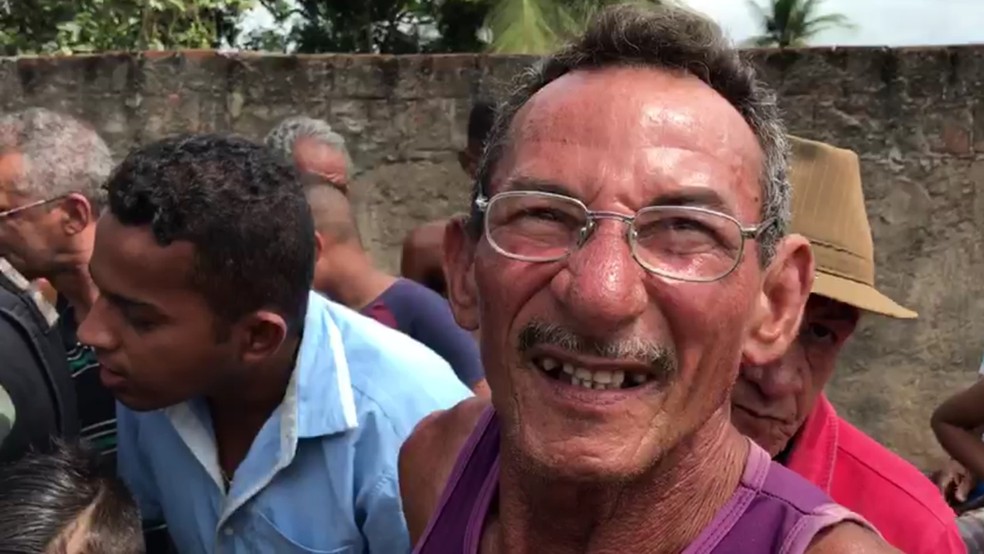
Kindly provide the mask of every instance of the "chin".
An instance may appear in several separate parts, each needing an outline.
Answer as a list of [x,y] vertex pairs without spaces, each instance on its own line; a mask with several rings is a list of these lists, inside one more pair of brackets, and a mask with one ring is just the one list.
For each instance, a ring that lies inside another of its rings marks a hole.
[[163,404],[155,398],[137,395],[128,391],[126,392],[115,392],[116,400],[121,404],[132,411],[137,412],[145,412],[158,410],[166,408],[171,404]]
[[504,449],[509,450],[520,469],[549,480],[597,482],[623,482],[635,479],[646,473],[683,439],[686,425],[670,419],[667,414],[679,411],[668,405],[670,391],[661,383],[655,382],[629,390],[595,391],[553,381],[533,371],[523,370],[513,374],[511,387],[507,394],[493,394],[493,399],[502,427]]
[[[574,482],[613,483],[634,481],[651,469],[667,450],[652,443],[653,437],[619,434],[608,428],[599,428],[596,433],[585,433],[583,429],[569,429],[570,434],[560,435],[554,430],[542,434],[533,428],[527,427],[511,441],[516,451],[516,458],[523,469],[544,479]],[[558,436],[567,436],[563,439],[557,439]]]
[[732,421],[737,430],[768,452],[771,457],[777,456],[788,444],[790,437],[784,430],[778,429],[775,421],[755,417],[750,415],[742,409],[738,408],[732,410]]

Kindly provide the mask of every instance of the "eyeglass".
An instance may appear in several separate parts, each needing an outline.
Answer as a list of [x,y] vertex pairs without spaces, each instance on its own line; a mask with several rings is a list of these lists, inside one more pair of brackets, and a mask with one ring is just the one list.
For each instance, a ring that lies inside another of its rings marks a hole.
[[46,199],[40,200],[20,206],[6,210],[0,212],[0,222],[24,211],[59,201],[68,196],[69,195],[60,195],[55,197]]
[[723,278],[735,270],[742,258],[746,240],[755,240],[772,224],[770,219],[752,227],[745,227],[733,217],[710,209],[688,206],[650,206],[630,215],[607,211],[592,211],[577,199],[554,193],[534,191],[510,191],[497,194],[490,199],[478,197],[475,206],[485,215],[484,230],[487,240],[498,253],[513,259],[530,262],[551,262],[561,260],[585,244],[601,219],[614,219],[628,224],[627,238],[633,258],[647,271],[670,279],[693,282],[713,282]]

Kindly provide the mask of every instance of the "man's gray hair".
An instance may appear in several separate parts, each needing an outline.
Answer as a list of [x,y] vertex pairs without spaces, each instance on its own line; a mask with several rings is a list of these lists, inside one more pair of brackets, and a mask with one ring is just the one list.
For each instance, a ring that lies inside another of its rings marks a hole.
[[538,61],[514,78],[512,91],[500,105],[476,179],[471,216],[473,233],[480,233],[482,216],[474,201],[476,197],[488,194],[492,175],[507,146],[510,126],[516,114],[537,91],[564,75],[577,70],[615,66],[642,66],[685,71],[699,78],[723,97],[741,114],[755,134],[763,151],[761,220],[773,222],[762,233],[758,242],[762,265],[771,261],[778,243],[786,233],[790,216],[790,189],[787,178],[789,151],[785,128],[780,118],[775,93],[758,79],[754,67],[742,57],[714,22],[689,9],[673,5],[653,5],[623,4],[603,9],[580,37],[557,52]]
[[294,149],[297,140],[304,137],[313,138],[339,152],[344,156],[346,163],[346,168],[350,178],[355,171],[344,137],[334,131],[326,121],[305,116],[292,116],[281,121],[268,133],[265,139],[265,144],[280,155],[293,163]]
[[113,168],[112,152],[94,129],[74,117],[43,108],[34,107],[8,114],[0,117],[0,153],[16,152],[22,156],[24,165],[22,178],[15,184],[16,191],[34,200],[50,199],[73,193],[79,193],[87,197],[96,215],[106,203],[106,193],[103,186]]

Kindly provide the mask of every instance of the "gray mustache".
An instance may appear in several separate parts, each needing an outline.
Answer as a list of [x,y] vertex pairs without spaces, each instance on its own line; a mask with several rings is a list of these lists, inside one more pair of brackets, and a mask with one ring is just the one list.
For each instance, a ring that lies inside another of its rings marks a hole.
[[540,321],[532,321],[523,327],[519,335],[519,349],[522,354],[526,354],[537,346],[552,346],[583,355],[608,359],[629,360],[640,362],[652,368],[652,374],[658,381],[665,382],[677,373],[677,360],[673,350],[663,345],[637,338],[609,341],[595,339],[581,336],[561,326]]

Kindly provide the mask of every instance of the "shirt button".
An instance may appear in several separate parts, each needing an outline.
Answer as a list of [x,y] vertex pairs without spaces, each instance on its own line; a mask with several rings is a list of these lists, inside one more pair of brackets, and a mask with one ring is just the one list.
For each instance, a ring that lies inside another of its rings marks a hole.
[[234,533],[234,531],[232,527],[226,527],[223,532],[227,536],[232,536]]

